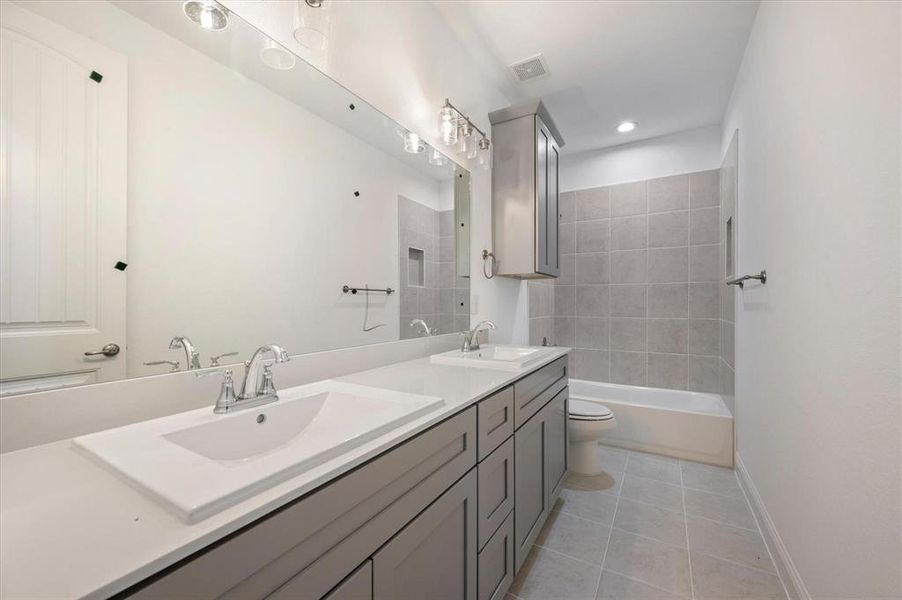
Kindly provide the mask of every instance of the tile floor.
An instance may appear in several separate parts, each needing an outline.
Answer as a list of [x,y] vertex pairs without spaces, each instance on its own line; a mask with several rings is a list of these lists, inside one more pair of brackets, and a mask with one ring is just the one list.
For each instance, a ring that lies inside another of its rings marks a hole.
[[733,470],[665,457],[599,446],[606,472],[596,477],[569,475],[561,496],[509,593],[507,600],[680,599],[785,599],[785,593]]

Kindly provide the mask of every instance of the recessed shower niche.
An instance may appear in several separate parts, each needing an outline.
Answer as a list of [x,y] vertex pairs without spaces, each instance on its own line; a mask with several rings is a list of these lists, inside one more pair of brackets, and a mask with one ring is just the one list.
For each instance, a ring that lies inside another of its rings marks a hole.
[[[440,185],[438,206],[427,204],[428,198],[416,200],[402,196],[398,196],[399,234],[399,286],[400,308],[399,335],[403,339],[426,335],[426,326],[431,334],[446,333],[467,329],[469,325],[469,278],[459,274],[457,264],[456,237],[453,184]],[[424,322],[414,324],[418,319]]]
[[424,250],[418,248],[408,247],[408,270],[409,286],[416,287],[424,287],[425,283],[425,254]]

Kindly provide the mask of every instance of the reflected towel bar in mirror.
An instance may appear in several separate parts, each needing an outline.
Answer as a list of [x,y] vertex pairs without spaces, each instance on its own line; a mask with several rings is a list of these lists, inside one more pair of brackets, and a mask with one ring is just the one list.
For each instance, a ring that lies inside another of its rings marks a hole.
[[396,291],[391,288],[379,289],[374,288],[362,287],[352,287],[345,284],[342,288],[343,293],[347,293],[356,294],[359,292],[373,292],[384,293],[390,295]]
[[732,279],[726,281],[726,285],[735,285],[741,288],[745,287],[744,286],[744,282],[750,280],[757,280],[761,282],[761,284],[766,284],[767,276],[766,270],[762,270],[760,273],[756,274],[749,275],[749,274],[736,278]]

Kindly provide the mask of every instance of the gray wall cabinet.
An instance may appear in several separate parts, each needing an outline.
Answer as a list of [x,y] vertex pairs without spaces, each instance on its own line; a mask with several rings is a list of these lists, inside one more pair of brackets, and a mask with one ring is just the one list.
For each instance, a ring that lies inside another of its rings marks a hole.
[[[534,372],[328,484],[283,507],[120,594],[137,599],[210,598],[296,600],[405,600],[410,599],[501,600],[551,509],[566,472],[567,417],[566,356]],[[515,428],[519,405],[522,424]]]
[[526,278],[558,277],[560,273],[559,258],[559,154],[563,142],[542,102],[531,103],[490,113],[493,143],[493,212],[494,254],[497,259],[497,273],[504,276]]

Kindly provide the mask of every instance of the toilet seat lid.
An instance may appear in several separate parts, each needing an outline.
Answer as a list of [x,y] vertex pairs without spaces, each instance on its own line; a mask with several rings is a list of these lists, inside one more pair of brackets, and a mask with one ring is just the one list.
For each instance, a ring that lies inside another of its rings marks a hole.
[[593,402],[576,399],[570,399],[569,404],[569,415],[574,418],[584,420],[603,420],[612,418],[613,414],[608,408],[603,405]]

